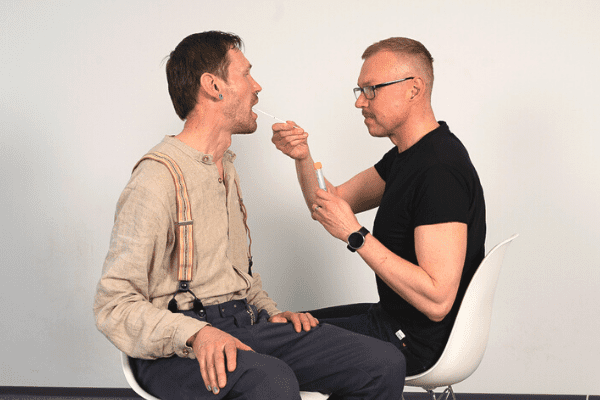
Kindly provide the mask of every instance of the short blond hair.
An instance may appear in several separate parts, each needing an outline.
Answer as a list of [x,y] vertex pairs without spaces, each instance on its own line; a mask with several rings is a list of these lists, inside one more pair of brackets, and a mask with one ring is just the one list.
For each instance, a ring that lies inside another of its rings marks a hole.
[[408,56],[414,59],[418,68],[422,70],[427,85],[429,93],[431,93],[434,79],[433,66],[433,58],[425,46],[420,42],[413,39],[402,37],[393,37],[382,40],[371,45],[363,52],[362,59],[364,60],[382,51],[387,51],[395,53],[400,56]]

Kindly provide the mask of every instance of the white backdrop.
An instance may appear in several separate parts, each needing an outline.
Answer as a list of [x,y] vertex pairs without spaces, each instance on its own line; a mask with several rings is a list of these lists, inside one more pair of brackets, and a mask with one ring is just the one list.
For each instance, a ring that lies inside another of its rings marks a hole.
[[[161,1],[4,1],[0,1],[0,227],[1,274],[0,285],[0,386],[126,387],[115,348],[95,329],[92,308],[93,295],[108,246],[115,204],[135,162],[165,135],[178,133],[182,125],[171,107],[164,74],[164,58],[187,34],[212,29],[236,32],[243,38],[256,80],[263,86],[258,107],[281,118],[292,119],[309,131],[314,158],[323,163],[326,177],[338,184],[374,164],[391,145],[388,140],[370,138],[351,94],[360,70],[362,51],[373,42],[392,36],[407,36],[424,42],[435,58],[434,112],[464,141],[483,182],[488,208],[488,248],[515,232],[522,234],[508,251],[498,287],[489,346],[482,364],[472,377],[455,387],[458,392],[600,394],[599,340],[600,266],[599,233],[600,174],[598,120],[600,84],[600,2],[596,1],[413,1]],[[276,151],[270,140],[271,121],[261,115],[255,135],[235,138],[231,149],[235,151],[254,241],[253,255],[268,292],[283,309],[304,309],[377,299],[373,275],[364,263],[310,219],[298,186],[292,161]],[[371,227],[374,213],[361,214],[360,221]]]

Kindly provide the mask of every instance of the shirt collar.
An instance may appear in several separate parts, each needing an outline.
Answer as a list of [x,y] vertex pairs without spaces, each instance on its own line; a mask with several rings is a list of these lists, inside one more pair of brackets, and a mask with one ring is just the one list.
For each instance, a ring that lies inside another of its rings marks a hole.
[[[162,141],[166,143],[175,147],[190,157],[204,164],[213,164],[213,156],[209,154],[205,154],[187,145],[178,139],[174,136],[167,135]],[[228,149],[224,152],[223,161],[233,162],[236,157],[235,153]]]

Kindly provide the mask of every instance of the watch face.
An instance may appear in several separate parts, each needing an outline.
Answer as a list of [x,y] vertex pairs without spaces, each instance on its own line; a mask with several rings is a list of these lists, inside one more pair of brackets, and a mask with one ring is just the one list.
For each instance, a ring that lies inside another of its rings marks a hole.
[[349,236],[348,240],[348,244],[352,247],[356,249],[361,247],[364,241],[364,237],[358,232],[354,232]]

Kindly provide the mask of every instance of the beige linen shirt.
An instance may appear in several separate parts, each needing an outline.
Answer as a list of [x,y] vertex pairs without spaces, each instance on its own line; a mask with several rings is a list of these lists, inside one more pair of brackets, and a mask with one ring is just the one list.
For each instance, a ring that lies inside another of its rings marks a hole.
[[[168,311],[167,306],[177,289],[177,254],[176,227],[177,223],[175,186],[169,170],[162,164],[153,160],[143,160],[134,171],[118,202],[109,250],[95,296],[94,309],[98,329],[122,351],[132,357],[148,359],[168,357],[176,354],[181,357],[195,358],[192,349],[186,345],[186,340],[207,324],[192,318]],[[206,155],[186,145],[174,137],[168,136],[151,150],[164,153],[172,157],[182,170],[190,198],[194,232],[194,271],[190,289],[206,306],[233,300],[246,299],[260,310],[266,310],[271,316],[280,312],[275,303],[262,288],[260,276],[256,273],[248,274],[248,243],[235,181],[239,181],[233,162],[236,156],[228,150],[223,157],[225,181],[220,183],[218,170],[210,155]],[[180,310],[191,309],[193,297],[186,292],[176,295]]]

